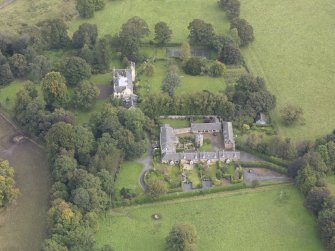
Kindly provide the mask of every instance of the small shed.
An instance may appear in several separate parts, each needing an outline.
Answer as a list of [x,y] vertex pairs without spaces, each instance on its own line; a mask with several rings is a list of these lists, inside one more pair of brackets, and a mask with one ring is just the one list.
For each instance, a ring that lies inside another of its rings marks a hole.
[[265,114],[263,113],[258,113],[256,119],[256,124],[259,125],[266,125],[267,123],[267,118]]

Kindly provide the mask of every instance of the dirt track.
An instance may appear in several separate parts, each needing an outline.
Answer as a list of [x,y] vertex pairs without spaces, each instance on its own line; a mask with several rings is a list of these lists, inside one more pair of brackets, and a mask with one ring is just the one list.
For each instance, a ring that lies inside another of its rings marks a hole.
[[19,145],[13,144],[11,141],[12,137],[18,132],[6,121],[0,116],[0,157],[9,160],[10,164],[14,167],[17,185],[20,190],[21,194],[16,203],[7,209],[0,212],[0,251],[25,251],[40,250],[41,244],[46,234],[46,214],[48,207],[48,195],[50,187],[49,178],[49,172],[47,164],[46,153],[32,142],[26,141]]
[[4,0],[6,1],[2,1],[0,4],[0,9],[2,9],[14,2],[16,0]]

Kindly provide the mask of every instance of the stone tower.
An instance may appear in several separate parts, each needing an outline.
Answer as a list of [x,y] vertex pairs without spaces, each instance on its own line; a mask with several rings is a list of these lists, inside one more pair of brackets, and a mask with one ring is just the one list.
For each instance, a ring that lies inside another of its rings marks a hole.
[[134,62],[130,62],[130,66],[129,67],[131,71],[132,80],[134,83],[136,76],[135,63]]

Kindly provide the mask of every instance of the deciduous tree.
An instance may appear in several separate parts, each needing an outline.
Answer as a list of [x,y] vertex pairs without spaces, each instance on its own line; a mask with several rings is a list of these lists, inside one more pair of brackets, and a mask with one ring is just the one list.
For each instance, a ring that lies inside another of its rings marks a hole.
[[74,86],[78,85],[82,80],[90,78],[91,74],[91,69],[90,67],[85,60],[79,57],[71,57],[66,59],[62,67],[62,72],[68,84]]
[[211,45],[214,37],[214,30],[211,24],[207,23],[202,20],[198,19],[194,19],[189,25],[188,28],[190,32],[189,36],[189,40],[191,44],[195,44],[207,46]]
[[61,107],[65,105],[67,101],[67,88],[66,86],[64,77],[58,72],[50,72],[43,78],[42,83],[42,90],[44,99],[48,106],[52,109]]
[[172,33],[172,31],[165,22],[160,22],[155,25],[155,38],[154,38],[157,44],[158,44],[161,46],[165,44],[170,41]]
[[166,251],[195,251],[197,248],[198,235],[195,226],[189,223],[183,222],[179,223],[176,223],[172,228],[169,234],[166,239]]

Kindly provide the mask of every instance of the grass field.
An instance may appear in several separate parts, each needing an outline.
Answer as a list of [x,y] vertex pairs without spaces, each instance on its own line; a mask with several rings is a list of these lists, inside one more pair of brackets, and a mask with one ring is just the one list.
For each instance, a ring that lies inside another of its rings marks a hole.
[[11,127],[4,119],[0,117],[0,158],[9,160],[11,166],[13,166],[15,171],[15,179],[18,187],[21,193],[16,203],[9,207],[3,211],[0,210],[0,250],[8,251],[23,250],[41,250],[41,244],[46,235],[47,221],[46,223],[47,210],[49,205],[48,200],[50,186],[49,181],[49,170],[45,151],[41,149],[31,142],[26,141],[19,145],[11,144],[11,138],[19,133]]
[[305,125],[298,125],[291,128],[280,126],[280,134],[297,139],[312,139],[330,132],[334,129],[335,121],[334,97],[335,89],[334,81],[335,77],[335,34],[333,30],[335,23],[334,15],[335,9],[335,2],[331,0],[318,1],[314,0],[285,0],[281,1],[271,0],[241,0],[241,15],[251,23],[254,29],[256,39],[251,46],[243,51],[248,66],[254,74],[265,77],[268,87],[277,97],[277,108],[273,115],[274,122],[279,123],[279,110],[288,102],[294,102],[302,106],[304,110]]
[[115,190],[118,195],[120,191],[123,187],[130,189],[138,194],[142,193],[142,190],[140,186],[139,187],[138,179],[143,168],[143,164],[132,162],[126,162],[122,164],[122,165],[115,184]]
[[[230,192],[163,203],[126,208],[116,210],[100,220],[100,229],[96,237],[99,246],[109,243],[117,250],[144,250],[153,251],[163,250],[165,238],[174,223],[184,221],[193,223],[196,227],[200,238],[198,250],[215,250],[254,251],[265,250],[280,251],[284,250],[307,251],[317,251],[323,249],[316,232],[314,219],[303,206],[303,196],[292,186],[274,186],[276,187],[260,188],[256,190]],[[278,195],[282,190],[289,196],[285,202],[278,202]],[[158,221],[151,220],[151,215],[156,213],[160,214],[162,218]]]
[[213,24],[215,31],[222,34],[229,28],[229,24],[226,19],[224,12],[217,7],[217,0],[193,0],[193,2],[176,0],[166,0],[160,1],[154,0],[124,0],[122,1],[113,1],[107,2],[105,9],[99,12],[96,12],[94,18],[87,20],[78,19],[71,23],[70,29],[73,33],[77,29],[80,24],[86,22],[97,24],[99,28],[99,34],[102,35],[109,34],[113,35],[119,32],[123,23],[133,16],[138,16],[144,19],[148,24],[151,31],[149,38],[150,41],[154,36],[154,25],[160,21],[165,21],[171,28],[173,32],[172,42],[181,42],[187,39],[188,33],[188,24],[194,19],[199,18]]
[[0,32],[13,32],[21,29],[29,25],[35,24],[43,20],[50,18],[63,18],[68,19],[72,16],[76,15],[75,5],[75,1],[44,0],[16,0],[5,8],[0,10]]
[[[225,90],[226,86],[225,81],[223,77],[217,78],[206,76],[193,76],[185,74],[180,68],[179,72],[181,81],[181,85],[175,89],[176,95],[180,95],[185,94],[199,92],[206,90],[215,93]],[[154,64],[155,68],[155,74],[151,77],[142,76],[140,80],[140,84],[141,88],[140,93],[144,94],[148,92],[151,93],[161,93],[161,86],[166,74],[166,71],[168,67],[168,61],[159,61]]]

